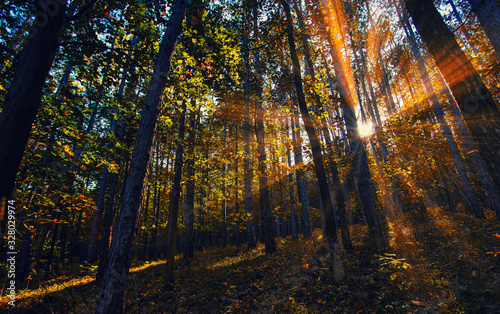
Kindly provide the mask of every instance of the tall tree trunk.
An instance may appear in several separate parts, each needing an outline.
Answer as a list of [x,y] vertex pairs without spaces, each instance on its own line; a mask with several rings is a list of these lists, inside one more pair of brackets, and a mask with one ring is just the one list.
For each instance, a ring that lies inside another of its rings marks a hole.
[[292,19],[289,4],[284,0],[280,0],[286,14],[287,24],[287,34],[293,66],[295,87],[299,106],[311,147],[312,154],[315,167],[315,171],[320,190],[320,195],[323,204],[325,219],[325,234],[327,238],[329,249],[333,263],[333,273],[335,281],[340,281],[345,278],[345,274],[340,253],[340,248],[337,237],[333,212],[333,205],[328,188],[328,184],[324,167],[320,143],[306,104],[302,83],[302,78],[300,70],[300,65],[296,51],[293,30]]
[[[21,289],[21,285],[25,280],[28,274],[29,270],[29,265],[30,253],[33,242],[33,234],[32,229],[34,224],[35,214],[32,214],[29,218],[25,220],[27,228],[25,228],[25,235],[23,241],[23,246],[18,266],[17,265],[16,284],[18,289]],[[35,205],[33,213],[37,213],[38,205]]]
[[6,230],[7,200],[11,197],[16,177],[35,117],[41,102],[42,89],[51,66],[58,46],[60,33],[61,33],[66,15],[66,0],[57,1],[41,0],[36,3],[37,12],[29,35],[23,48],[17,58],[17,67],[10,87],[7,93],[0,117],[0,216],[2,220],[1,233],[2,240]]
[[[222,247],[226,247],[228,243],[228,239],[227,235],[228,233],[227,222],[228,210],[226,194],[226,163],[224,160],[222,163],[222,209],[221,207],[222,225],[221,232],[220,234],[222,242]],[[223,130],[223,151],[226,152],[227,136],[227,120],[225,120]]]
[[149,228],[148,219],[149,200],[150,198],[150,186],[147,186],[146,198],[145,202],[143,206],[144,214],[143,212],[144,218],[143,225],[145,226],[144,230],[141,236],[144,242],[144,246],[140,254],[140,259],[144,261],[148,260],[147,259],[147,256],[149,244],[149,237],[148,226]]
[[[299,220],[302,231],[305,238],[310,238],[312,235],[310,226],[309,209],[309,199],[307,183],[304,176],[305,176],[304,170],[300,168],[296,170],[296,177],[299,201],[302,207],[297,209],[299,216]],[[294,161],[296,166],[302,167],[303,161],[302,148],[301,143],[302,143],[299,120],[295,107],[293,109],[294,113],[292,117],[292,141],[294,148]]]
[[452,32],[448,29],[441,16],[435,7],[432,0],[405,0],[406,8],[411,16],[416,27],[439,69],[447,82],[460,109],[467,125],[477,145],[479,153],[485,164],[498,192],[500,192],[500,112],[486,87],[472,65],[458,45]]
[[[297,225],[295,212],[295,208],[294,191],[292,183],[293,183],[293,172],[290,172],[288,176],[288,185],[290,196],[290,207],[291,211],[290,218],[291,229],[292,239],[294,240],[298,239],[297,229]],[[291,150],[288,146],[287,151],[287,162],[290,169],[292,168],[292,163]],[[290,117],[290,125],[287,120],[286,129],[293,134],[293,117]],[[287,131],[287,137],[289,136]]]
[[269,188],[267,168],[266,163],[265,136],[262,101],[263,97],[261,74],[259,62],[259,57],[258,53],[255,53],[255,68],[257,75],[256,91],[258,99],[255,105],[256,134],[258,147],[259,176],[260,208],[261,214],[263,219],[264,237],[266,252],[268,254],[274,253],[277,249],[274,237],[272,218],[270,210],[269,197]]
[[109,255],[109,263],[101,287],[95,313],[122,313],[127,277],[132,255],[131,251],[137,235],[137,227],[147,179],[146,173],[150,162],[152,149],[163,97],[167,82],[166,79],[170,70],[171,60],[182,25],[187,5],[187,0],[176,0],[171,15],[168,25],[162,40],[143,109],[135,146],[122,200],[122,205]]
[[169,214],[167,228],[167,235],[166,244],[167,242],[165,285],[166,289],[172,289],[175,282],[174,277],[174,270],[175,260],[174,260],[176,248],[178,217],[180,198],[182,173],[183,161],[183,156],[185,129],[186,103],[184,100],[182,108],[182,112],[180,117],[178,138],[180,141],[177,146],[174,167],[174,178],[172,188],[170,194]]
[[[248,248],[252,249],[257,246],[255,234],[255,229],[253,221],[254,205],[252,195],[252,173],[250,149],[250,95],[249,97],[250,89],[250,84],[248,75],[249,69],[248,67],[249,59],[248,49],[245,49],[244,57],[243,60],[245,64],[244,86],[245,94],[244,129],[244,192],[246,220],[246,225],[248,241]],[[243,47],[248,47],[246,37],[243,37]]]
[[195,183],[195,179],[194,166],[195,162],[194,149],[194,140],[195,136],[194,132],[196,125],[196,118],[194,112],[190,120],[190,127],[188,137],[188,154],[189,158],[187,162],[186,169],[187,180],[186,185],[186,195],[185,218],[185,240],[184,261],[189,262],[194,256],[194,236],[193,232],[194,224],[194,205]]
[[[95,249],[94,249],[97,245],[98,236],[100,228],[101,220],[103,215],[104,209],[106,192],[109,179],[109,171],[106,166],[102,173],[100,187],[98,197],[96,204],[96,211],[90,235],[90,241],[88,249],[87,261],[90,262],[93,260],[95,253]],[[117,119],[115,119],[115,115],[118,115],[120,112],[119,106],[115,105],[113,111],[113,117],[111,122],[110,133],[117,133],[119,124]],[[124,71],[122,75],[120,85],[118,91],[118,98],[121,99],[124,92],[127,74],[128,71]],[[132,41],[134,52],[137,47],[137,41],[135,35]],[[128,55],[129,57],[133,54],[129,53]],[[116,34],[118,31],[117,27]]]
[[[325,140],[326,148],[326,153],[330,169],[331,180],[332,182],[334,194],[334,199],[336,203],[336,208],[340,217],[342,242],[346,252],[352,252],[353,248],[349,230],[349,226],[345,218],[346,212],[345,202],[341,185],[338,169],[333,150],[333,144],[330,136],[329,129],[326,118],[326,113],[324,109],[319,96],[313,91],[313,99],[315,99],[318,113],[320,117],[321,129]],[[315,70],[313,61],[309,51],[309,45],[306,33],[304,32],[302,36],[302,40],[304,47],[306,60],[307,62],[313,85],[315,84]],[[300,8],[296,1],[294,1],[299,24],[299,27],[304,28],[303,20]]]

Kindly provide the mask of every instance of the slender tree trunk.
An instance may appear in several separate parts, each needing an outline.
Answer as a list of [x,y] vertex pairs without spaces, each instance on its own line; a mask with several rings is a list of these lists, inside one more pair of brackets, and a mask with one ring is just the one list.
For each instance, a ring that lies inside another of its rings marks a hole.
[[[25,233],[23,241],[23,248],[20,257],[19,263],[17,268],[16,281],[17,288],[20,289],[22,288],[21,284],[24,283],[29,271],[29,265],[30,253],[33,242],[33,232],[31,231],[33,227],[33,222],[36,216],[32,214],[29,218],[25,220],[26,222],[27,228],[25,228]],[[36,213],[39,205],[35,205],[33,212]]]
[[184,142],[185,130],[186,102],[184,101],[179,123],[179,131],[178,138],[180,141],[177,146],[176,151],[176,155],[174,165],[174,179],[170,195],[169,214],[167,228],[167,238],[166,240],[167,244],[165,286],[167,290],[172,289],[175,282],[174,277],[174,272],[176,244],[177,236],[178,217],[180,198],[182,173],[183,161],[183,156]]
[[266,163],[265,136],[262,101],[263,97],[261,74],[259,63],[259,57],[258,53],[255,53],[255,61],[256,65],[255,68],[257,75],[257,82],[256,86],[258,99],[255,105],[256,134],[258,147],[259,175],[260,209],[263,220],[264,237],[266,252],[268,254],[274,253],[277,249],[274,237],[272,218],[270,210],[269,197],[269,188],[267,168]]
[[150,198],[150,186],[147,186],[146,198],[145,202],[143,206],[144,214],[143,212],[144,217],[144,221],[143,224],[145,228],[144,229],[141,236],[144,242],[144,246],[140,254],[140,259],[144,261],[148,260],[147,259],[147,255],[149,244],[149,237],[148,226],[149,228],[148,219],[149,200]]
[[[109,171],[106,167],[103,171],[101,178],[100,188],[96,205],[97,210],[94,219],[90,235],[90,239],[91,243],[89,244],[88,251],[87,261],[89,262],[93,260],[95,253],[94,247],[98,246],[97,245],[97,240],[100,228],[101,220],[103,215],[106,192],[107,187],[109,179]],[[115,114],[118,115],[120,111],[118,106],[115,105],[113,112],[114,114],[111,122],[110,133],[117,133],[119,124],[117,119],[115,119]],[[127,74],[127,70],[123,73],[118,91],[118,96],[120,100],[124,92]],[[134,35],[132,42],[134,49],[134,52],[137,47],[136,40]],[[131,53],[127,54],[130,58]]]
[[[234,211],[237,217],[239,217],[240,208],[239,195],[239,157],[236,157],[234,168],[235,174],[235,179],[234,202]],[[238,248],[241,246],[240,223],[240,219],[236,218],[235,229],[236,245]],[[236,156],[239,156],[238,151],[239,153],[239,139],[238,132],[239,134],[238,124],[235,124],[235,150]]]
[[[293,172],[290,172],[288,176],[288,185],[290,193],[290,206],[291,210],[290,219],[292,239],[297,241],[298,237],[297,230],[297,226],[295,210],[294,191],[292,183],[293,183]],[[292,163],[291,150],[289,147],[287,150],[287,157],[288,165],[291,169],[292,167]],[[290,124],[287,123],[286,128],[288,131],[292,132],[292,136],[293,138],[293,117],[290,117]]]
[[[221,210],[222,218],[223,219],[222,223],[221,234],[220,232],[222,243],[222,247],[226,247],[228,243],[227,232],[228,234],[227,222],[228,208],[227,204],[226,191],[226,163],[224,160],[222,163],[222,206]],[[227,132],[227,121],[224,121],[223,134],[224,138],[223,139],[223,151],[226,152]]]
[[[345,201],[343,195],[337,164],[333,152],[333,144],[330,135],[328,125],[326,119],[326,113],[319,97],[314,91],[313,94],[313,99],[315,99],[318,113],[320,117],[321,129],[325,140],[326,148],[326,153],[330,168],[331,182],[335,194],[334,199],[336,203],[341,224],[341,233],[343,245],[346,252],[350,253],[353,249],[349,231],[349,225],[345,223],[348,221],[342,217],[346,214]],[[302,38],[303,46],[304,44],[305,55],[313,85],[315,82],[315,70],[313,61],[309,51],[309,45],[306,33],[303,33]],[[304,28],[303,20],[300,8],[295,0],[294,1],[299,24],[299,27]]]
[[[305,238],[309,238],[312,236],[310,227],[309,210],[309,199],[307,183],[304,177],[304,171],[299,168],[296,172],[296,177],[299,201],[302,207],[297,209],[299,216],[299,225],[303,227],[301,228]],[[296,166],[302,167],[303,161],[302,149],[301,144],[302,140],[301,138],[299,120],[298,115],[295,114],[295,107],[293,110],[294,113],[292,117],[292,140],[294,148],[294,161]]]
[[406,8],[411,16],[416,27],[439,69],[446,80],[461,111],[465,121],[477,145],[479,153],[485,164],[498,192],[500,192],[500,112],[486,87],[472,65],[458,45],[453,34],[447,27],[431,0],[405,0]]
[[146,98],[135,146],[123,196],[122,205],[109,255],[109,263],[102,283],[96,310],[96,313],[122,313],[128,271],[131,263],[132,249],[137,233],[137,227],[147,179],[146,173],[151,159],[151,154],[158,118],[170,68],[170,63],[182,25],[187,5],[187,0],[176,0],[172,10],[171,16],[161,43],[158,57],[156,62]]
[[188,137],[188,154],[189,158],[187,162],[186,169],[187,180],[186,187],[186,195],[185,218],[185,240],[184,261],[189,262],[194,256],[194,236],[193,232],[194,224],[194,202],[195,182],[194,163],[195,165],[194,146],[194,140],[195,136],[194,133],[196,121],[196,117],[193,114],[190,120],[190,127]]
[[[50,246],[49,251],[47,255],[45,267],[44,273],[45,271],[45,277],[47,278],[49,274],[49,272],[52,268],[52,260],[54,256],[55,248],[57,240],[59,233],[58,235],[60,224],[56,223],[53,228],[54,229],[52,233],[52,239],[50,243]],[[57,218],[58,220],[60,216],[60,212],[58,216],[57,214]]]
[[[249,70],[248,65],[249,61],[248,48],[244,54],[245,72],[244,78],[245,100],[244,123],[244,155],[245,153],[244,162],[244,196],[245,202],[246,224],[248,243],[248,248],[252,249],[257,246],[255,234],[255,229],[253,221],[254,205],[252,195],[252,173],[250,149],[250,95],[249,97],[250,89],[250,84],[248,74]],[[244,47],[248,47],[246,37],[243,37],[243,43]]]
[[311,147],[317,180],[320,186],[320,196],[324,207],[325,223],[325,232],[327,239],[329,249],[333,263],[333,273],[336,281],[340,281],[345,278],[345,274],[340,253],[340,248],[337,237],[333,212],[333,203],[331,198],[323,162],[323,157],[321,151],[321,146],[315,129],[308,111],[303,90],[300,66],[296,51],[293,30],[292,19],[289,4],[284,0],[280,0],[286,14],[287,24],[287,34],[293,66],[295,87],[299,106]]

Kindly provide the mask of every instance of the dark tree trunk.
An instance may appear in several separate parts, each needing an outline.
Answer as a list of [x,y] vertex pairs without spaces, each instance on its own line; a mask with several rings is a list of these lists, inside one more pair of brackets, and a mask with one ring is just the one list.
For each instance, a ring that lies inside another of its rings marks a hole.
[[[328,124],[326,118],[326,113],[324,109],[319,96],[313,91],[313,98],[315,99],[318,113],[320,117],[321,127],[326,146],[326,153],[331,173],[331,178],[334,194],[334,199],[336,202],[336,208],[340,217],[342,242],[343,242],[344,250],[349,253],[352,252],[353,248],[349,230],[349,226],[343,216],[346,216],[346,208],[337,165],[333,151],[333,144],[330,136]],[[315,83],[315,70],[312,58],[309,52],[309,45],[306,33],[303,33],[302,37],[308,69],[311,75],[311,79],[313,84]],[[294,0],[299,23],[299,27],[304,28],[301,11],[296,1]]]
[[[254,208],[254,204],[252,196],[252,174],[250,148],[250,108],[249,85],[250,87],[249,78],[247,72],[249,71],[248,66],[249,59],[248,52],[245,52],[244,59],[246,72],[244,77],[245,99],[244,124],[244,152],[245,156],[244,161],[244,192],[246,220],[246,225],[248,241],[248,248],[252,249],[257,246],[255,234],[255,229],[253,221]],[[244,47],[247,47],[246,42],[246,37],[243,38]]]
[[5,217],[7,201],[12,194],[16,177],[35,117],[41,102],[42,89],[51,66],[58,46],[59,38],[65,20],[66,0],[56,1],[41,0],[36,3],[37,12],[30,33],[22,50],[18,56],[16,70],[10,87],[6,96],[4,105],[0,115],[0,216],[3,220],[1,229],[2,237],[5,232],[6,221]]
[[[52,234],[52,239],[50,243],[50,246],[49,251],[47,255],[45,267],[44,273],[45,271],[45,277],[49,277],[49,272],[52,268],[52,260],[54,256],[55,248],[57,240],[59,229],[59,223],[56,223],[53,229],[54,229],[53,233]],[[58,217],[60,216],[59,214]]]
[[141,206],[143,202],[144,192],[147,180],[147,170],[151,160],[151,154],[159,115],[170,68],[171,60],[182,25],[187,5],[187,0],[176,0],[172,10],[171,16],[161,43],[142,113],[141,121],[138,132],[131,163],[122,200],[122,206],[110,250],[108,266],[102,284],[96,309],[96,313],[122,313],[128,272],[131,263],[132,249],[136,238]]
[[[33,233],[31,230],[33,226],[33,222],[35,218],[35,214],[33,214],[29,218],[25,220],[28,228],[25,228],[25,234],[23,242],[23,248],[20,256],[20,260],[18,265],[18,271],[16,275],[16,284],[18,289],[21,289],[21,285],[25,280],[28,274],[29,269],[29,265],[30,253],[33,242]],[[36,204],[33,212],[36,213],[38,207]]]
[[431,0],[405,0],[406,8],[411,16],[416,27],[440,71],[449,85],[466,123],[477,145],[479,153],[485,164],[498,192],[500,192],[500,112],[491,95],[467,57],[460,48],[453,34],[448,28]]
[[335,219],[333,213],[333,203],[331,198],[323,162],[323,157],[321,151],[321,146],[312,121],[308,111],[303,90],[300,66],[296,51],[293,30],[292,19],[289,4],[284,0],[280,0],[286,14],[287,22],[287,32],[294,73],[294,80],[299,106],[311,147],[315,167],[315,171],[320,190],[320,196],[324,207],[325,223],[325,234],[327,238],[329,249],[333,263],[333,273],[336,281],[340,281],[345,278],[345,274],[340,253],[340,247],[337,239],[337,235],[335,225]]
[[175,256],[177,237],[178,216],[180,199],[181,185],[183,161],[183,156],[185,129],[186,103],[184,100],[179,123],[179,131],[178,138],[180,141],[177,146],[174,167],[174,178],[171,192],[170,193],[170,198],[168,222],[167,227],[167,237],[166,241],[167,245],[166,256],[166,264],[165,287],[170,290],[175,282],[174,277]]
[[257,82],[256,86],[258,99],[255,105],[256,134],[258,147],[259,174],[260,210],[263,221],[264,237],[266,252],[268,254],[274,253],[277,249],[274,237],[273,225],[269,201],[269,188],[266,161],[265,138],[265,134],[263,118],[262,95],[262,84],[258,53],[255,53],[255,60],[256,64],[255,68],[257,75]]
[[195,162],[194,155],[194,140],[195,136],[194,131],[195,130],[196,118],[193,113],[193,115],[190,120],[190,128],[188,136],[188,154],[189,158],[187,162],[186,169],[187,180],[186,185],[186,195],[185,218],[185,239],[184,260],[187,262],[194,257],[194,236],[193,232],[194,224],[194,205],[195,183],[195,179],[194,166]]

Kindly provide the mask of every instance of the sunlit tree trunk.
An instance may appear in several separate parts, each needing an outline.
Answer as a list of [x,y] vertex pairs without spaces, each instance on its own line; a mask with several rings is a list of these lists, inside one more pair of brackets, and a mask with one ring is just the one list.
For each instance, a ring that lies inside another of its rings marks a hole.
[[[297,209],[299,217],[299,225],[300,225],[305,238],[309,238],[312,236],[310,228],[309,209],[309,201],[308,188],[307,183],[304,177],[305,175],[304,171],[300,168],[295,171],[297,186],[297,190],[299,201],[302,207]],[[291,118],[292,124],[292,141],[294,148],[294,161],[296,166],[302,167],[303,162],[302,147],[302,139],[300,129],[299,119],[294,107],[293,111],[294,113]]]
[[160,110],[170,68],[170,63],[182,25],[187,5],[187,0],[176,0],[172,10],[171,16],[161,43],[157,59],[142,112],[142,116],[130,167],[122,200],[122,205],[109,255],[109,261],[100,291],[96,309],[96,313],[123,313],[123,303],[127,282],[127,278],[132,256],[132,248],[136,238],[138,222],[147,179],[146,173],[151,160],[151,154]]
[[287,35],[290,48],[290,53],[293,65],[294,81],[299,106],[311,147],[312,154],[315,167],[315,171],[319,186],[320,194],[324,208],[325,222],[325,236],[326,234],[329,249],[333,263],[333,274],[336,281],[340,281],[345,278],[345,274],[342,261],[340,254],[340,247],[337,238],[337,231],[335,227],[335,222],[333,212],[333,203],[331,198],[323,162],[323,157],[321,151],[321,146],[311,118],[309,114],[303,90],[299,59],[296,52],[291,13],[289,4],[284,0],[280,0],[281,4],[286,14],[287,24]]
[[486,87],[472,65],[458,45],[452,32],[448,29],[441,16],[434,6],[432,0],[405,0],[406,8],[411,16],[416,27],[443,76],[447,82],[460,109],[463,117],[477,145],[479,153],[486,166],[498,193],[500,191],[500,112]]

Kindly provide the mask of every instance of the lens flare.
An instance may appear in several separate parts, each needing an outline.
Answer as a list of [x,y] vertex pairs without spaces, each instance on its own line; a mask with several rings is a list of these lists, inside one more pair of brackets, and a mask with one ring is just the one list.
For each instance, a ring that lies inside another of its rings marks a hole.
[[373,126],[371,122],[367,123],[363,123],[358,125],[359,136],[360,135],[362,137],[368,137],[372,135],[373,133]]

